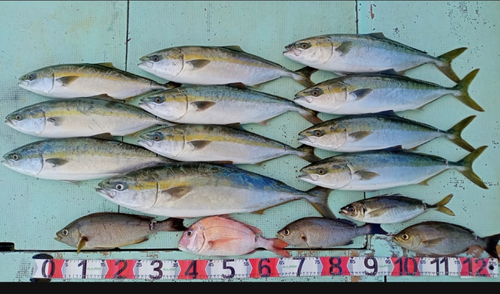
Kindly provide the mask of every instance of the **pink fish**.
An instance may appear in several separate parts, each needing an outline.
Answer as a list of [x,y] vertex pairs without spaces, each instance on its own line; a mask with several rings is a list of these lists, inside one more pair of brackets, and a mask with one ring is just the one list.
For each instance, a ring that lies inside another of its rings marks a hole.
[[290,257],[289,253],[284,248],[289,244],[277,238],[269,239],[262,237],[262,231],[255,227],[248,225],[225,216],[211,216],[199,220],[191,225],[183,234],[178,245],[180,250],[200,255],[211,256],[220,256],[243,255],[254,252],[258,248],[264,248],[284,257]]

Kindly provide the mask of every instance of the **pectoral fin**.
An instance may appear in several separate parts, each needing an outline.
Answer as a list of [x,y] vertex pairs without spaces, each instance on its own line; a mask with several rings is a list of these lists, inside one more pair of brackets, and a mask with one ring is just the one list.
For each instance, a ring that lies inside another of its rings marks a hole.
[[213,141],[203,140],[197,140],[193,141],[189,141],[188,144],[192,146],[193,150],[198,150],[202,149],[210,144]]
[[191,105],[193,105],[197,107],[197,110],[195,111],[203,111],[215,105],[216,104],[215,102],[207,101],[195,101],[197,102],[192,102]]
[[339,47],[338,46],[335,50],[339,52],[343,55],[348,53],[351,49],[353,44],[352,41],[345,41],[347,42],[343,42]]
[[65,76],[67,77],[63,77],[56,79],[56,83],[57,82],[62,86],[67,86],[73,82],[80,77],[76,76]]
[[46,159],[45,162],[50,164],[53,166],[51,167],[61,166],[67,163],[68,163],[68,161],[64,159],[58,158],[48,158],[50,159]]
[[181,198],[190,192],[193,189],[189,186],[178,186],[180,187],[175,187],[165,190],[162,191],[162,193],[166,193],[170,195],[173,199],[179,199]]
[[353,138],[356,141],[358,141],[366,137],[372,133],[371,131],[360,131],[356,132],[349,134],[349,137]]
[[204,59],[194,59],[196,60],[192,60],[185,62],[190,65],[196,70],[196,69],[200,69],[204,67],[210,63],[210,60]]
[[434,239],[423,241],[421,242],[425,245],[431,247],[437,246],[438,244],[442,242],[443,238],[438,238]]
[[366,89],[360,89],[350,92],[351,95],[355,95],[357,100],[365,98],[368,94],[372,92],[372,89],[364,88]]
[[88,238],[84,236],[84,237],[81,238],[77,246],[77,254],[80,253],[81,250],[85,247],[86,243],[88,240]]
[[388,211],[388,210],[392,208],[390,207],[386,207],[388,208],[382,208],[374,210],[369,212],[369,215],[372,217],[378,217],[382,215]]
[[358,175],[361,180],[369,180],[374,178],[380,175],[377,173],[364,170],[359,170],[361,171],[356,171],[355,174]]
[[59,125],[58,121],[62,119],[61,118],[51,117],[47,119],[47,122],[51,123],[55,126],[58,126]]

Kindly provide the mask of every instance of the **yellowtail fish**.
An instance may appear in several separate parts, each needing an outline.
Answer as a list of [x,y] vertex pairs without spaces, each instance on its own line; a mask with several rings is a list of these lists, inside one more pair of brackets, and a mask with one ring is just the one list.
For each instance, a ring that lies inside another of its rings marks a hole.
[[110,63],[91,64],[85,63],[81,64],[64,64],[45,67],[26,74],[20,77],[20,87],[41,95],[53,98],[65,98],[65,99],[96,96],[103,95],[116,99],[125,99],[154,90],[164,90],[179,86],[174,83],[160,84],[154,81],[116,68]]
[[114,203],[140,212],[157,215],[181,218],[190,218],[215,215],[224,215],[234,213],[261,213],[266,209],[288,202],[301,199],[307,200],[325,217],[336,218],[327,203],[330,190],[322,188],[314,188],[308,191],[300,191],[277,180],[255,173],[244,170],[232,165],[224,165],[205,163],[178,163],[159,167],[142,169],[101,181],[95,191]]
[[266,124],[270,119],[287,112],[297,112],[310,122],[315,124],[323,121],[317,117],[316,112],[301,106],[288,99],[249,89],[230,86],[195,86],[186,86],[164,91],[157,91],[139,96],[139,106],[149,112],[171,122],[190,124],[242,124],[255,123]]
[[142,168],[161,165],[174,162],[169,159],[158,155],[139,146],[116,141],[81,137],[83,138],[73,138],[51,139],[30,143],[15,149],[5,154],[1,163],[14,171],[31,176],[44,179],[68,181],[77,181],[104,178],[114,176]]
[[299,133],[299,142],[314,147],[326,150],[340,152],[358,152],[372,150],[379,150],[399,146],[403,149],[413,149],[438,137],[445,137],[457,145],[469,151],[473,151],[474,147],[461,138],[461,134],[463,130],[476,116],[469,116],[458,123],[448,130],[441,130],[435,127],[398,116],[392,112],[385,112],[385,113],[358,115],[352,115],[340,117],[315,125]]
[[227,217],[217,216],[211,216],[199,220],[191,225],[183,234],[178,243],[178,247],[182,251],[205,256],[233,256],[251,254],[258,248],[263,248],[284,257],[290,257],[289,253],[284,249],[288,244],[276,238],[266,238],[262,236],[262,231],[258,228]]
[[480,70],[476,69],[472,71],[453,87],[444,87],[440,85],[387,72],[370,74],[355,74],[328,80],[298,92],[295,96],[294,102],[310,109],[320,112],[334,114],[355,114],[376,113],[390,110],[395,112],[418,109],[446,95],[452,95],[469,107],[477,111],[485,111],[470,96],[468,92],[469,85]]
[[414,184],[427,185],[428,180],[449,169],[456,169],[475,184],[484,189],[489,189],[472,169],[472,163],[488,146],[481,146],[459,161],[449,161],[441,157],[427,154],[398,150],[392,150],[370,151],[337,155],[309,165],[301,169],[302,175],[298,178],[312,184],[332,189],[364,191],[371,191]]
[[317,70],[308,67],[295,71],[289,70],[278,64],[245,52],[239,46],[219,47],[185,46],[164,49],[149,54],[141,58],[138,67],[152,74],[168,80],[183,84],[216,85],[238,83],[242,83],[248,86],[257,86],[263,83],[283,77],[291,77],[302,85],[308,87],[314,84],[310,79],[311,74]]
[[173,124],[158,118],[138,107],[117,101],[111,101],[93,98],[74,98],[76,99],[54,100],[50,100],[28,106],[17,110],[6,116],[5,123],[14,129],[27,134],[47,138],[89,137],[97,135],[108,133],[112,136],[122,136],[132,134],[155,125],[173,125]]
[[258,164],[279,157],[289,155],[296,155],[310,162],[315,162],[321,159],[314,154],[314,148],[305,145],[295,148],[288,145],[266,137],[258,135],[240,128],[234,128],[229,126],[219,125],[179,125],[168,127],[153,127],[137,133],[137,143],[149,150],[166,157],[180,161],[190,161],[221,162],[235,164]]
[[431,221],[427,221],[407,227],[400,232],[393,235],[392,240],[405,249],[415,252],[420,255],[429,256],[453,256],[467,251],[469,247],[475,246],[483,249],[491,256],[498,259],[497,244],[500,239],[500,234],[484,237],[479,237],[471,230],[465,227],[445,222]]
[[150,235],[158,232],[175,231],[183,231],[187,228],[184,227],[182,219],[169,218],[161,221],[156,221],[152,217],[129,214],[106,212],[90,214],[79,218],[70,223],[56,233],[55,240],[77,248],[77,254],[82,250],[103,249],[112,249],[142,242],[147,241]]
[[370,223],[397,223],[406,221],[414,218],[430,210],[435,210],[453,216],[455,215],[450,209],[444,206],[452,199],[452,194],[448,195],[436,204],[429,204],[417,199],[403,196],[400,194],[395,194],[391,195],[383,195],[357,201],[347,205],[341,208],[340,213],[349,218],[359,221]]
[[344,245],[348,245],[353,243],[352,239],[361,236],[365,235],[382,234],[387,235],[388,233],[381,228],[379,224],[367,224],[359,226],[348,220],[344,219],[332,219],[316,217],[306,217],[295,221],[289,224],[277,232],[277,237],[290,245],[305,248],[326,248]]
[[455,82],[460,80],[451,67],[451,61],[464,52],[468,48],[462,47],[436,57],[431,56],[425,52],[408,46],[385,37],[382,33],[371,33],[369,34],[330,34],[306,38],[295,42],[285,47],[286,51],[282,53],[290,59],[315,68],[340,74],[378,72],[391,69],[401,73],[424,64],[433,64],[449,78]]

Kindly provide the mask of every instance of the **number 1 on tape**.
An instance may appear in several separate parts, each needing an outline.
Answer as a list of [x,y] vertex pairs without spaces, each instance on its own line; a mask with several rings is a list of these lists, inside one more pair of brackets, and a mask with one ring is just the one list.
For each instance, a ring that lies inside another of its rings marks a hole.
[[238,259],[202,260],[74,260],[52,259],[35,259],[32,278],[45,279],[134,279],[155,280],[166,279],[173,280],[196,279],[266,278],[271,277],[329,276],[463,276],[498,277],[498,260],[491,258],[471,258],[439,257],[435,258],[423,257],[401,257],[397,258],[381,257],[297,257],[293,258],[260,258]]

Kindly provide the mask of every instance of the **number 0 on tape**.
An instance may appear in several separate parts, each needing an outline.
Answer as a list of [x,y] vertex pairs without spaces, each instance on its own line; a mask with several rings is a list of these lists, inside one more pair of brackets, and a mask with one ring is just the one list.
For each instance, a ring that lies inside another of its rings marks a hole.
[[133,279],[156,280],[215,279],[282,277],[317,276],[456,276],[479,277],[498,277],[498,260],[493,258],[440,257],[436,258],[400,257],[298,257],[294,258],[262,258],[207,260],[75,260],[53,259],[35,259],[32,278],[45,279]]

